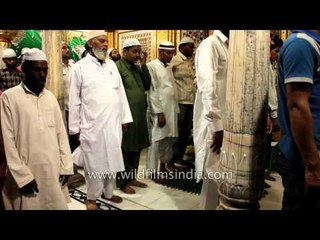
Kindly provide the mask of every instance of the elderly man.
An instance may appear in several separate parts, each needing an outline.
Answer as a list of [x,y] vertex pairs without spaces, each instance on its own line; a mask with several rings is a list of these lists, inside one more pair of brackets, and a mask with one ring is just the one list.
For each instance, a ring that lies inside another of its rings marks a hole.
[[166,165],[173,165],[173,145],[177,142],[178,132],[178,116],[179,108],[176,93],[176,88],[172,71],[168,64],[171,60],[175,51],[175,48],[171,42],[167,41],[160,42],[158,49],[158,58],[152,61],[147,64],[151,77],[151,87],[148,93],[148,113],[150,121],[151,145],[148,150],[147,165],[147,170],[151,173],[151,177],[157,182],[162,182],[162,176],[157,173],[158,169],[158,159],[160,159],[160,172],[164,172],[166,169]]
[[72,159],[67,136],[58,102],[53,94],[44,88],[46,81],[48,66],[47,60],[45,54],[41,50],[33,48],[25,53],[22,69],[25,74],[25,80],[19,85],[4,92],[1,97],[1,126],[8,169],[8,173],[5,180],[5,185],[3,191],[5,209],[23,210],[32,209],[67,209],[67,202],[62,189],[68,180],[68,176],[73,174],[73,170]]
[[119,72],[114,62],[107,58],[107,52],[108,42],[106,33],[102,30],[95,30],[88,33],[87,39],[88,47],[88,54],[82,59],[75,63],[69,72],[70,87],[69,108],[69,133],[76,136],[74,137],[80,140],[80,146],[74,151],[76,165],[83,166],[85,171],[85,176],[87,187],[87,195],[86,206],[88,210],[93,210],[97,209],[96,201],[103,193],[105,198],[111,201],[118,203],[122,201],[122,198],[113,194],[113,183],[116,173],[124,170],[124,164],[121,149],[122,135],[127,129],[127,123],[132,122],[132,118],[129,106]]
[[4,91],[19,84],[24,78],[24,73],[18,70],[17,67],[17,56],[14,50],[10,48],[6,48],[3,52],[2,58],[6,66],[2,69],[0,71],[0,91]]
[[[148,185],[136,180],[136,173],[138,169],[141,150],[149,146],[149,139],[147,127],[146,112],[146,102],[145,91],[150,90],[151,78],[146,63],[147,54],[143,53],[144,58],[141,58],[141,44],[136,38],[130,38],[125,41],[123,45],[123,53],[122,57],[116,64],[120,72],[127,96],[134,121],[129,126],[129,131],[123,136],[122,148],[124,159],[126,172],[119,176],[117,183],[118,187],[124,192],[128,194],[134,194],[135,190],[129,185],[145,188]],[[140,66],[136,64],[140,59]]]

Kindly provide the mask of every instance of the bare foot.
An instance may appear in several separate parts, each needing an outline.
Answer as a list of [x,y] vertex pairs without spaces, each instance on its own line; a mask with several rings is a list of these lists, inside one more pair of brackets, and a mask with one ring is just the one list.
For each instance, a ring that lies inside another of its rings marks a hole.
[[124,193],[129,194],[135,194],[136,193],[134,189],[129,186],[129,184],[128,184],[123,188],[121,189]]
[[98,208],[96,202],[96,200],[86,200],[85,204],[86,202],[86,209],[89,210],[97,210]]
[[116,195],[114,195],[110,198],[106,198],[104,194],[102,194],[101,198],[105,199],[109,201],[111,201],[115,203],[121,203],[123,200],[120,196]]
[[152,174],[150,175],[150,179],[151,179],[156,183],[160,184],[164,183],[164,179],[161,177],[159,173],[155,173],[157,174]]
[[147,188],[147,184],[141,182],[136,180],[133,180],[128,183],[132,186],[134,186],[142,188]]
[[121,203],[123,200],[120,196],[114,195],[112,197],[108,199],[108,198],[106,199],[115,203]]

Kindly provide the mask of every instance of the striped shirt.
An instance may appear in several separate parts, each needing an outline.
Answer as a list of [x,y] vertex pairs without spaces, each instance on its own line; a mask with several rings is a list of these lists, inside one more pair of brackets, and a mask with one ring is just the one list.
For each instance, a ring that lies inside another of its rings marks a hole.
[[0,70],[0,90],[3,91],[20,84],[20,82],[24,80],[24,73],[16,69],[12,70],[10,70],[10,69],[6,67]]

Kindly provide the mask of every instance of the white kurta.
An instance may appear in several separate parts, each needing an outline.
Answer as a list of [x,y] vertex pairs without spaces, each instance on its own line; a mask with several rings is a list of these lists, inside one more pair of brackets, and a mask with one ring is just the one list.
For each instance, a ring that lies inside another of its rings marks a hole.
[[[163,63],[157,59],[152,61],[147,64],[152,79],[151,82],[151,87],[148,93],[148,113],[151,114],[152,120],[151,139],[152,143],[158,141],[167,137],[177,137],[178,135],[177,116],[178,118],[179,109],[175,87],[175,85],[172,71],[170,67],[165,67]],[[166,120],[166,125],[161,128],[158,125],[158,113],[164,113]]]
[[213,153],[210,147],[212,143],[213,132],[215,132],[223,130],[223,125],[225,109],[228,56],[227,39],[219,30],[215,30],[213,34],[204,40],[197,49],[195,58],[196,70],[197,90],[194,107],[193,126],[194,126],[193,133],[195,152],[195,165],[197,176],[204,176],[200,198],[200,209],[212,210],[216,208],[218,204],[218,187],[214,179],[207,178],[218,169],[217,168],[219,161],[219,155]]
[[69,60],[68,63],[68,65],[65,65],[63,62],[62,66],[64,89],[64,107],[67,112],[69,109],[69,91],[70,85],[69,78],[67,76],[68,72],[73,65],[74,63],[73,61]]
[[[4,200],[6,209],[67,209],[67,203],[59,182],[59,175],[73,175],[73,164],[67,136],[60,109],[57,101],[55,97],[52,93],[45,89],[40,93],[39,97],[31,92],[21,83],[21,84],[4,92],[1,97],[1,126],[8,167],[8,174],[3,192]],[[17,190],[28,183],[35,178],[38,185],[39,192],[32,196],[22,195]]]
[[277,84],[276,86],[277,80],[277,69],[274,69],[273,65],[271,62],[269,65],[268,74],[269,80],[268,78],[269,84],[269,93],[268,104],[271,111],[271,118],[277,118],[278,101],[277,96]]
[[228,58],[228,51],[226,43],[227,39],[219,30],[215,30],[213,34],[202,41],[197,49],[195,59],[196,69],[197,91],[194,105],[193,124],[193,137],[196,157],[195,164],[197,172],[202,172],[204,161],[206,157],[206,149],[207,141],[212,141],[212,132],[215,132],[223,130],[223,115],[225,111],[227,74]]
[[80,145],[76,150],[74,162],[78,165],[85,167],[86,171],[93,173],[118,172],[124,170],[124,166],[121,148],[122,136],[122,124],[131,122],[133,121],[121,77],[115,64],[112,60],[107,59],[103,66],[92,55],[88,55],[73,65],[69,72],[70,89],[69,102],[69,134],[75,134],[80,133]]
[[[178,118],[179,108],[178,104],[177,93],[173,75],[171,67],[165,67],[163,63],[159,59],[155,59],[147,64],[151,78],[151,87],[148,93],[148,117],[149,121],[148,124],[150,129],[151,141],[151,145],[148,152],[147,169],[149,165],[152,169],[156,168],[159,155],[158,141],[170,137],[178,137]],[[166,125],[161,128],[158,125],[158,113],[164,113],[166,121]],[[158,148],[154,151],[149,151],[154,147]]]

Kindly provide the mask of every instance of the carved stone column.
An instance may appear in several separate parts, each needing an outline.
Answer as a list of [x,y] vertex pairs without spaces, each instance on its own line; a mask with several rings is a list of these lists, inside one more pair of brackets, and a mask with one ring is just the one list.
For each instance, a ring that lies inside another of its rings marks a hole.
[[221,150],[220,161],[220,173],[228,174],[228,178],[223,179],[219,186],[220,202],[220,208],[225,209],[258,209],[264,186],[264,178],[266,143],[266,120],[267,108],[268,80],[267,76],[269,56],[269,44],[270,40],[269,31],[259,30],[235,30],[230,33],[229,58],[227,88],[226,118],[223,145]]
[[[61,43],[61,35],[60,31],[45,30],[41,32],[42,38],[42,48],[46,55],[48,62],[48,67],[49,67],[46,86],[57,98],[61,109],[64,110],[64,103],[63,80],[62,66]],[[62,112],[64,116],[64,111],[62,111]]]

